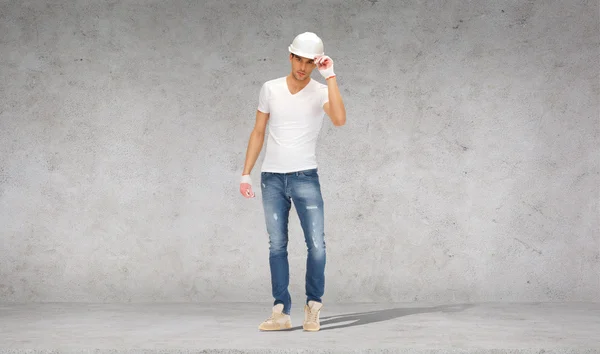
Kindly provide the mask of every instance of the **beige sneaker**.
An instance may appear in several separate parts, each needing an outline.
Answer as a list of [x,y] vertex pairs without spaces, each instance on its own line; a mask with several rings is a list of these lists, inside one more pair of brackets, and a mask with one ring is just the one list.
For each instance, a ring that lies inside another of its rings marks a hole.
[[274,331],[288,329],[292,327],[291,319],[290,315],[282,314],[283,308],[283,304],[278,304],[273,307],[272,311],[272,315],[257,327],[262,331]]
[[304,308],[305,316],[303,326],[304,331],[320,331],[320,319],[319,319],[321,308],[323,307],[322,303],[316,302],[311,300]]

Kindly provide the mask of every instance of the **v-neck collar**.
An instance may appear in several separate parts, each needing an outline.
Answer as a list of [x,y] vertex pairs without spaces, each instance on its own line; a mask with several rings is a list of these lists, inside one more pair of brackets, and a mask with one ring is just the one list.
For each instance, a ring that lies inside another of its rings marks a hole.
[[302,88],[302,89],[295,93],[292,93],[287,82],[287,76],[285,79],[285,84],[287,91],[288,92],[290,96],[294,97],[299,95],[301,93],[306,90],[306,89],[312,82],[312,78],[309,78],[309,83]]

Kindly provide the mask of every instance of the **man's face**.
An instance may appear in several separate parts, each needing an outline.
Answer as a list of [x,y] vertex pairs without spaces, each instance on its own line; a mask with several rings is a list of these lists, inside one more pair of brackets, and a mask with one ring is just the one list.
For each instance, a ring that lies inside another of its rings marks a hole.
[[290,59],[292,66],[292,72],[294,76],[297,80],[304,80],[310,77],[312,71],[316,66],[313,59],[302,57],[292,54],[290,54]]

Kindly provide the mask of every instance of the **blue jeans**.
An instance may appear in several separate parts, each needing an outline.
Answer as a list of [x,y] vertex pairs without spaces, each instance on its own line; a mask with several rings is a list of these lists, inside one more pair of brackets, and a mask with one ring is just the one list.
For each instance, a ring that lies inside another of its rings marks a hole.
[[290,314],[292,300],[288,289],[289,283],[289,268],[287,247],[288,243],[288,219],[292,201],[298,214],[307,247],[307,256],[305,286],[306,296],[306,303],[311,300],[320,302],[324,292],[325,278],[324,274],[326,259],[326,253],[324,235],[324,220],[323,201],[321,193],[317,168],[308,170],[288,173],[261,172],[262,199],[267,231],[269,238],[269,259],[271,275],[272,293],[275,305],[280,303],[284,305],[283,313]]

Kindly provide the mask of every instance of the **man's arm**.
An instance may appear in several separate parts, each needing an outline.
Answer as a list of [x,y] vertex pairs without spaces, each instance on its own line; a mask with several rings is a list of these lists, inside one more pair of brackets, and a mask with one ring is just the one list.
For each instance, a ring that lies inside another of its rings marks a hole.
[[327,78],[328,94],[329,101],[324,104],[323,108],[327,115],[328,115],[335,126],[341,126],[345,124],[346,120],[346,113],[342,98],[337,84],[336,77]]
[[246,155],[245,163],[242,175],[249,175],[251,172],[262,149],[267,124],[270,114],[262,112],[257,109],[256,116],[256,120],[254,128],[250,135]]

